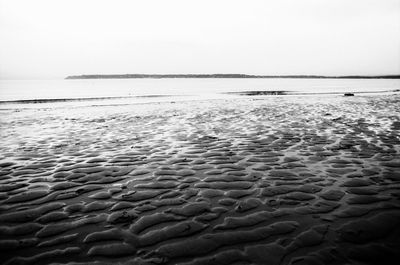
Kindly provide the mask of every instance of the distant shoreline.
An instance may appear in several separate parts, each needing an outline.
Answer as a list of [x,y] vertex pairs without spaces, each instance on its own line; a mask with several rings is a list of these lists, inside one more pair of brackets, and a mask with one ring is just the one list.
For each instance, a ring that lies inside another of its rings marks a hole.
[[68,76],[64,79],[139,79],[139,78],[143,79],[147,78],[148,79],[178,78],[297,78],[320,79],[400,79],[400,75],[389,75],[367,76],[356,75],[344,76],[333,76],[311,75],[258,75],[236,74],[120,74],[112,74],[110,75],[76,75]]

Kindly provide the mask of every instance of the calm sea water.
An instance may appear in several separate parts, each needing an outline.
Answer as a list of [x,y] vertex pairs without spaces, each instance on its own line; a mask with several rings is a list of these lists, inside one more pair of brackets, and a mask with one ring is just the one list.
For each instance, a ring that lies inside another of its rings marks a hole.
[[[5,101],[30,100],[42,100],[46,103],[52,102],[47,100],[63,99],[67,102],[72,100],[77,103],[77,99],[82,99],[80,104],[88,99],[97,100],[131,101],[140,102],[172,100],[206,98],[222,98],[235,96],[226,92],[255,91],[287,91],[291,93],[313,93],[378,92],[382,93],[400,89],[400,79],[283,79],[277,78],[275,79],[104,79],[82,80],[0,80],[0,103],[5,104],[17,104]],[[115,99],[104,99],[111,97]]]

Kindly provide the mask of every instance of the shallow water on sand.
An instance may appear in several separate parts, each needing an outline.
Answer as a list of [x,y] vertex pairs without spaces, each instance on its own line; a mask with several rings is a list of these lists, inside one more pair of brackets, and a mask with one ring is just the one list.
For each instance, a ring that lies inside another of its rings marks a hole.
[[368,92],[366,91],[379,92],[400,89],[400,79],[300,79],[280,78],[260,79],[220,78],[204,79],[198,78],[194,79],[188,78],[186,79],[102,79],[80,80],[0,80],[0,101],[44,99],[70,99],[120,97],[140,97],[140,101],[149,100],[154,101],[154,98],[143,98],[143,96],[188,96],[201,97],[199,96],[215,97],[222,93],[248,91],[286,91],[294,93],[329,93],[336,92],[340,93],[351,92]]
[[345,97],[339,96],[277,97],[225,99],[198,101],[167,102],[116,106],[78,106],[70,108],[9,109],[0,111],[0,248],[1,252],[0,263],[13,264],[87,263],[97,261],[101,264],[291,264],[390,264],[390,259],[399,259],[400,233],[400,95],[389,95]]

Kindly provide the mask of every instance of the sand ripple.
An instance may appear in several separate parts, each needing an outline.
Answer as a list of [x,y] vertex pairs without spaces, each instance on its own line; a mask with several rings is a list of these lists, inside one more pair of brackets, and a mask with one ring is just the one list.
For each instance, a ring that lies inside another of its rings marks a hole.
[[0,264],[291,264],[390,264],[390,260],[399,259],[400,233],[400,96],[393,95],[368,97],[283,97],[151,104],[122,106],[82,107],[67,109],[4,110],[1,117],[0,190]]

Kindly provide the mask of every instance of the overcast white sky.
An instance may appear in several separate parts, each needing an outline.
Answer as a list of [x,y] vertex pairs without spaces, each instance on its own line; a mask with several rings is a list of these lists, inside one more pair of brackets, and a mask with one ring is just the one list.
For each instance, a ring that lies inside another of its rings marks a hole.
[[82,74],[131,73],[237,73],[260,74],[315,74],[336,75],[359,74],[400,74],[400,0],[242,0],[203,0],[199,1],[183,0],[34,0],[0,0],[0,78],[6,79],[11,78],[62,78],[68,75]]

